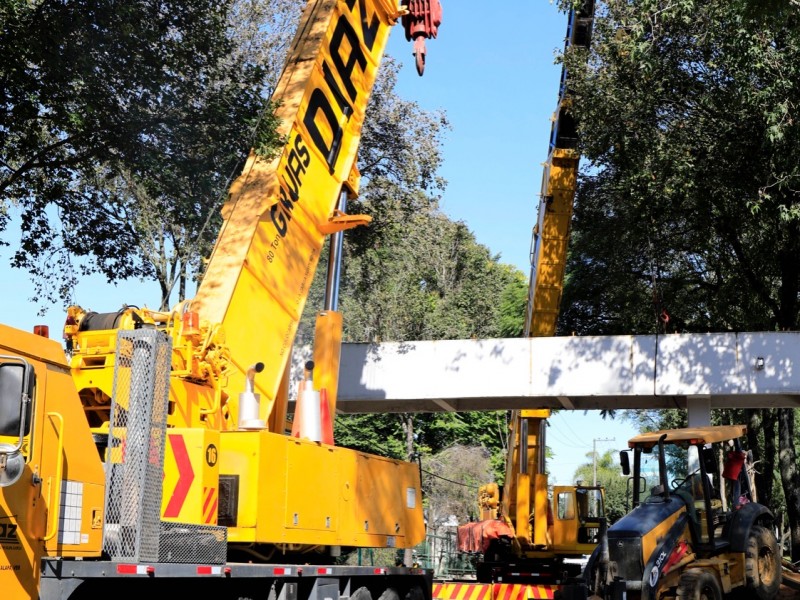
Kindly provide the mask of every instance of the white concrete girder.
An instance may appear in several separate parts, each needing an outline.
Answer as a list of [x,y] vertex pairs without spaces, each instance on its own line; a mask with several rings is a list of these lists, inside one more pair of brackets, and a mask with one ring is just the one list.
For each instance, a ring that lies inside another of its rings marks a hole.
[[677,334],[658,336],[608,336],[459,340],[343,345],[337,410],[346,413],[369,412],[422,412],[535,408],[607,409],[634,408],[686,408],[690,406],[714,408],[727,407],[800,407],[800,332]]

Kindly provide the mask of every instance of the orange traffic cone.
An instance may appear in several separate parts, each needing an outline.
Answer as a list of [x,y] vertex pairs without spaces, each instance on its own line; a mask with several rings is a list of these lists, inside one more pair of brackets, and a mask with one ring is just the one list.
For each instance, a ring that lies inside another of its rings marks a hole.
[[321,433],[321,442],[330,445],[334,445],[333,424],[331,418],[326,388],[322,388],[320,391],[320,411]]

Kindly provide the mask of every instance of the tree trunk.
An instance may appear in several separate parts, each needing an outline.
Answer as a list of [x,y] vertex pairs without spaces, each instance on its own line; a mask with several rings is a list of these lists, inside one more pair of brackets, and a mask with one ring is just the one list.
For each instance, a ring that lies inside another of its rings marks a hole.
[[185,264],[181,267],[181,271],[179,281],[179,293],[178,302],[181,302],[186,299],[186,295],[187,277]]
[[[764,432],[764,450],[762,458],[762,462],[757,470],[761,475],[761,485],[764,486],[759,488],[759,502],[769,507],[774,506],[775,490],[775,480],[770,465],[776,465],[778,461],[777,432],[777,423],[778,415],[776,409],[762,409],[762,428]],[[763,489],[763,500],[761,497]]]
[[161,294],[161,301],[159,311],[168,311],[169,309],[168,303],[169,297],[169,291],[168,283],[163,279],[159,277],[158,281]]
[[786,501],[786,506],[791,536],[791,558],[792,562],[800,561],[800,472],[797,465],[797,455],[794,444],[795,438],[794,415],[794,409],[783,408],[778,410],[779,436],[780,451],[779,456],[779,464],[782,484]]
[[[755,467],[755,485],[758,495],[758,501],[766,506],[771,506],[773,494],[773,478],[772,469],[768,466],[775,464],[775,418],[774,411],[768,409],[758,410],[749,409],[745,411],[747,418],[747,434],[748,448],[752,454]],[[759,442],[759,432],[764,428],[766,444],[763,450]],[[771,448],[772,455],[766,449]]]

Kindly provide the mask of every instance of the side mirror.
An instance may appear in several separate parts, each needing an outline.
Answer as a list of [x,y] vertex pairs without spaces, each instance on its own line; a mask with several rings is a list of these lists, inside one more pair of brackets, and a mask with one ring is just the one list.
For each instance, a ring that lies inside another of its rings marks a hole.
[[630,462],[629,455],[627,451],[620,451],[620,463],[622,471],[622,474],[626,476],[630,475],[631,470],[630,469]]
[[706,473],[715,475],[719,473],[718,463],[715,449],[711,446],[708,446],[701,448],[700,453],[704,468]]

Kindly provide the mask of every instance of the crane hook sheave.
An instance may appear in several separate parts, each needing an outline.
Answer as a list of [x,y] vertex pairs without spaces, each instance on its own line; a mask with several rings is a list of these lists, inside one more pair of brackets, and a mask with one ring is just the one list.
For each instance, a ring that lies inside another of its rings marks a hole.
[[436,38],[442,17],[442,8],[439,0],[403,0],[401,5],[407,11],[402,17],[402,22],[405,32],[406,39],[414,42],[414,53],[417,73],[422,77],[424,71],[426,54],[425,39]]

